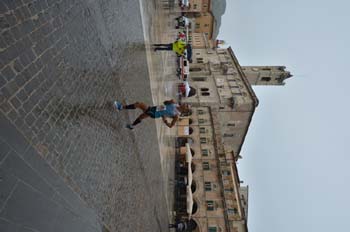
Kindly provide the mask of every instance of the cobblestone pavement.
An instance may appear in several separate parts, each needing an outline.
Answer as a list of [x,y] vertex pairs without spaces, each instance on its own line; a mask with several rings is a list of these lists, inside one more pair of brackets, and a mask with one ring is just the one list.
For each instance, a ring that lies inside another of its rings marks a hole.
[[[48,163],[91,208],[95,209],[101,221],[113,231],[166,231],[168,223],[166,201],[164,196],[156,128],[154,121],[148,119],[132,132],[124,128],[126,123],[134,120],[138,112],[115,112],[109,103],[114,99],[152,103],[139,0],[2,0],[0,4],[0,25],[1,29],[0,48],[0,109]],[[156,8],[157,1],[140,0],[151,23],[155,21],[152,15]],[[144,29],[151,32],[148,24]]]

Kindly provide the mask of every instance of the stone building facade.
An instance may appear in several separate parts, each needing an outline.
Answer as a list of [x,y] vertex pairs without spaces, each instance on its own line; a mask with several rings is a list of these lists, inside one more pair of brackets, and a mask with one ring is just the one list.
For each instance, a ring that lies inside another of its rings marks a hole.
[[[189,81],[192,87],[197,88],[197,94],[192,97],[183,99],[183,101],[192,105],[192,114],[182,117],[177,127],[178,137],[190,144],[192,156],[191,165],[193,180],[191,187],[194,204],[191,219],[197,224],[194,231],[209,232],[223,231],[232,232],[247,232],[248,202],[248,186],[242,186],[238,173],[236,163],[240,157],[240,151],[242,146],[255,110],[259,102],[252,88],[252,84],[268,84],[275,85],[279,80],[275,79],[282,76],[287,78],[292,75],[282,66],[254,67],[241,67],[232,49],[193,49],[193,62],[190,67],[190,74]],[[186,149],[182,143],[179,149],[180,155],[185,156]],[[270,81],[261,80],[261,77],[270,77]]]

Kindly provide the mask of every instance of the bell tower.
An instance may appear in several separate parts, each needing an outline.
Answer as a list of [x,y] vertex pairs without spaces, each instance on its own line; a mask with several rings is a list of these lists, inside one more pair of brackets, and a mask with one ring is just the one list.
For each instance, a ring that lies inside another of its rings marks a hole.
[[287,72],[285,66],[242,66],[242,69],[251,85],[283,85],[286,83],[283,81],[289,78],[293,76],[291,74],[288,70]]

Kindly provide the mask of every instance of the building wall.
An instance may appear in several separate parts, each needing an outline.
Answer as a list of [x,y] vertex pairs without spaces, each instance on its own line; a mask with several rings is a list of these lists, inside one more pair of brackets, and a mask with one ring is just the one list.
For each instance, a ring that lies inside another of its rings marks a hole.
[[[217,227],[217,231],[227,231],[227,227],[233,231],[240,232],[247,231],[246,223],[248,204],[248,189],[240,186],[240,182],[237,171],[236,162],[250,124],[251,119],[257,104],[257,100],[241,68],[230,51],[226,49],[194,49],[189,79],[190,85],[197,89],[197,94],[192,97],[183,99],[183,102],[192,103],[192,114],[186,117],[185,121],[180,121],[178,128],[178,135],[181,136],[182,127],[191,121],[192,134],[188,135],[192,142],[190,146],[194,153],[192,162],[195,166],[193,177],[196,184],[196,190],[193,194],[193,198],[198,205],[198,211],[191,216],[199,225],[200,231],[207,231],[211,228]],[[184,147],[181,152],[185,155]]]
[[202,12],[209,12],[210,8],[210,0],[202,0]]
[[[215,130],[211,111],[209,106],[199,107],[192,108],[192,114],[181,119],[178,128],[179,136],[182,136],[181,131],[181,127],[188,126],[192,128],[193,133],[187,136],[193,141],[190,146],[194,153],[192,159],[195,169],[193,173],[193,180],[196,184],[196,189],[192,196],[194,200],[198,205],[198,211],[191,216],[199,225],[199,231],[209,231],[209,228],[217,228],[217,231],[227,231],[228,220],[242,220],[242,215],[238,215],[238,208],[242,207],[237,203],[239,200],[234,193],[235,189],[239,189],[239,181],[232,178],[232,163],[224,161],[226,159],[220,159],[215,145]],[[180,148],[180,152],[185,157],[185,147]],[[237,208],[237,212],[232,210]],[[191,124],[188,124],[190,120],[191,118]]]
[[199,33],[206,33],[209,39],[211,39],[213,30],[213,25],[214,19],[211,13],[209,12],[203,12],[205,13],[200,13],[198,17],[195,18],[194,32]]

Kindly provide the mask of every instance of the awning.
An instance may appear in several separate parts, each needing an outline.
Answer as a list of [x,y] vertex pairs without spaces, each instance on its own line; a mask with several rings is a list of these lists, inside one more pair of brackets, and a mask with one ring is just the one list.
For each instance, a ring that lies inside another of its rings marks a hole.
[[189,133],[189,126],[184,126],[183,129],[183,135],[187,135],[188,137]]
[[188,81],[185,81],[183,82],[185,86],[185,96],[188,97],[189,95],[189,93],[191,89],[189,85]]
[[191,189],[190,185],[189,187],[188,185],[186,191],[187,189],[187,213],[190,215],[188,216],[192,215],[193,205],[193,197]]
[[186,148],[186,162],[190,163],[189,164],[189,167],[192,161],[192,154],[189,143],[187,143],[185,144]]
[[188,168],[188,186],[190,186],[191,187],[193,179],[192,170],[191,171],[191,166],[189,163]]

